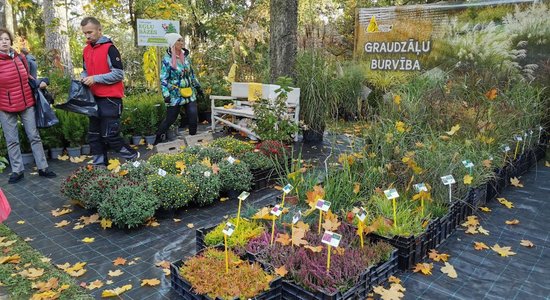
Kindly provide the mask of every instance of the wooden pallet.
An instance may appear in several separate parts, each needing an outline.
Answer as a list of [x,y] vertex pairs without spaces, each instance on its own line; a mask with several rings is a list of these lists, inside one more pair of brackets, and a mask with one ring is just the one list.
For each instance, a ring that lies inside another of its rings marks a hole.
[[179,138],[173,141],[157,144],[153,150],[154,153],[159,153],[174,154],[180,152],[184,147],[212,141],[213,137],[212,133],[208,132],[191,136],[189,135]]

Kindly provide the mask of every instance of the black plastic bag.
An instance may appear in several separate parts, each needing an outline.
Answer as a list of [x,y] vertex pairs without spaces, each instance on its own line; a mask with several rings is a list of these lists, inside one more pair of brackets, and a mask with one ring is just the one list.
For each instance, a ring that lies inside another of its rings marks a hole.
[[50,104],[40,89],[35,89],[35,116],[36,124],[37,128],[46,128],[50,127],[59,123],[59,121],[55,113],[51,107]]
[[93,95],[88,87],[78,80],[72,80],[71,84],[68,98],[66,103],[61,104],[54,106],[64,110],[81,114],[88,116],[98,117],[98,107],[96,103]]

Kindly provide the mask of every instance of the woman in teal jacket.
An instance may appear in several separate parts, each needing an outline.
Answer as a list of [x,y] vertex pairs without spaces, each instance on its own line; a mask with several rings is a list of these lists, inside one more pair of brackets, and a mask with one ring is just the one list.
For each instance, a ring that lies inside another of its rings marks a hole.
[[189,50],[183,48],[184,44],[184,40],[181,35],[174,33],[167,33],[165,37],[169,45],[167,51],[162,60],[160,76],[162,94],[167,106],[167,111],[165,119],[160,124],[156,134],[155,145],[162,141],[168,128],[175,122],[182,107],[185,107],[187,117],[188,117],[190,135],[195,135],[197,131],[198,119],[197,103],[196,102],[198,95],[202,96],[202,90],[200,85],[194,74],[189,56]]

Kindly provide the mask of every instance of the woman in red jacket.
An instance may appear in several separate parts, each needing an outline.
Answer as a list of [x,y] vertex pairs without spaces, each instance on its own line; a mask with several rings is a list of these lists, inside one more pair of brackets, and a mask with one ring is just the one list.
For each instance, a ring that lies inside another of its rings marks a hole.
[[0,27],[0,121],[5,137],[12,170],[8,183],[15,183],[23,179],[24,175],[23,171],[24,167],[22,160],[18,131],[18,118],[20,117],[32,149],[33,154],[38,170],[39,176],[50,178],[57,176],[54,172],[48,170],[48,165],[45,156],[41,139],[36,126],[34,106],[34,97],[28,82],[31,77],[27,71],[27,63],[25,57],[20,55],[12,49],[13,41],[13,35],[7,30]]

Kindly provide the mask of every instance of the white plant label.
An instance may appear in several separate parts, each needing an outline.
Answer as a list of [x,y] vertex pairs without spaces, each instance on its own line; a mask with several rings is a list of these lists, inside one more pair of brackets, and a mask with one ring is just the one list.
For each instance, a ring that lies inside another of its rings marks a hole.
[[294,225],[301,219],[302,215],[301,210],[298,211],[298,212],[294,214],[292,221],[293,226]]
[[428,189],[426,185],[424,184],[426,183],[418,183],[413,185],[414,188],[417,193],[422,192],[420,191],[428,192]]
[[281,207],[279,206],[281,205],[275,205],[270,212],[273,215],[277,217],[279,217],[281,215],[282,211]]
[[444,185],[448,185],[455,184],[456,182],[453,176],[451,175],[447,175],[442,177],[441,178],[441,179]]
[[389,190],[385,190],[384,193],[387,199],[390,200],[394,199],[399,197],[399,195],[396,189],[387,189]]
[[164,170],[160,168],[159,167],[157,174],[163,177],[165,177],[167,174],[168,173]]
[[327,212],[329,210],[331,203],[331,202],[323,200],[324,199],[319,199],[316,204],[316,208],[322,211]]
[[463,160],[462,163],[466,168],[473,168],[474,166],[474,164],[469,160]]
[[235,225],[230,222],[227,222],[223,230],[221,231],[227,236],[231,236],[233,233],[235,229]]
[[367,212],[362,206],[359,210],[359,211],[356,215],[360,222],[364,222],[365,218],[366,220],[367,214]]
[[288,184],[284,187],[283,188],[283,192],[286,194],[290,193],[290,192],[293,188],[294,187],[290,184]]
[[247,198],[249,197],[250,193],[245,191],[243,191],[238,197],[239,200],[243,201]]
[[138,161],[134,161],[132,164],[134,168],[135,167],[136,168],[140,166],[142,164]]
[[322,239],[322,243],[329,245],[333,247],[338,247],[339,244],[342,238],[342,236],[341,235],[327,230],[327,231],[324,232]]

